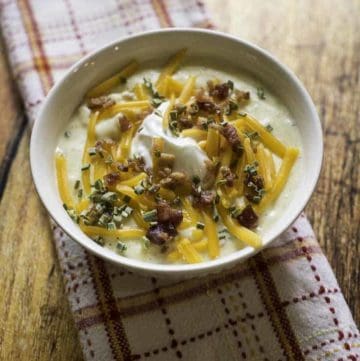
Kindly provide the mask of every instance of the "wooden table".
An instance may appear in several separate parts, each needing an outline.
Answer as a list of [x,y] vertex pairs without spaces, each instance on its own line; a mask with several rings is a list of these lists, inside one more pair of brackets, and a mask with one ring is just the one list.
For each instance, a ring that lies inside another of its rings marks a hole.
[[[316,192],[307,208],[307,212],[320,242],[335,272],[343,292],[358,324],[360,320],[360,164],[360,91],[359,77],[360,63],[360,5],[359,1],[307,0],[297,2],[284,0],[263,1],[259,0],[205,0],[214,17],[214,21],[218,28],[254,42],[270,51],[293,70],[301,79],[311,94],[316,105],[325,130],[325,161],[320,181]],[[2,46],[0,58],[0,158],[1,162],[0,179],[0,360],[82,360],[81,352],[64,291],[46,214],[35,192],[29,169],[29,130],[25,129],[25,118]]]

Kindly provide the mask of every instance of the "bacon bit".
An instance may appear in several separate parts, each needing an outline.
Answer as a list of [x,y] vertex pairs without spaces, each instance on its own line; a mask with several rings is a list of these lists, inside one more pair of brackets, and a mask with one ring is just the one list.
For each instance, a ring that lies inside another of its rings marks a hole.
[[236,178],[236,175],[232,172],[230,168],[226,166],[222,166],[220,169],[220,171],[222,175],[223,179],[227,180],[226,181],[226,185],[229,187],[233,187],[234,186],[234,182]]
[[101,97],[90,98],[87,103],[87,105],[91,110],[95,110],[104,109],[109,107],[115,104],[115,101],[109,97],[107,96],[99,96]]
[[115,172],[111,172],[113,173],[106,174],[104,177],[104,183],[106,187],[113,187],[119,180],[120,182],[120,174]]
[[211,98],[206,94],[205,89],[201,87],[202,88],[197,89],[195,95],[195,97],[196,101],[201,102],[211,102]]
[[237,154],[241,154],[243,150],[243,149],[240,138],[235,127],[232,125],[228,123],[224,124],[226,125],[220,127],[219,130],[222,135],[226,138],[228,142],[231,146],[233,151]]
[[202,185],[205,190],[211,189],[214,185],[216,180],[216,174],[217,168],[213,162],[209,160],[205,160],[206,172],[206,173],[203,179]]
[[156,208],[157,210],[157,219],[159,223],[170,223],[174,225],[175,227],[179,225],[182,222],[183,218],[182,210],[171,208],[171,206],[166,202],[163,201],[158,204]]
[[202,209],[210,207],[213,205],[216,197],[216,195],[215,191],[211,190],[203,190],[199,192],[196,191],[194,195],[193,196],[193,205],[194,207]]
[[245,207],[237,218],[238,222],[245,227],[250,229],[256,227],[258,219],[258,217],[253,208],[250,204]]
[[116,168],[121,171],[123,172],[127,172],[129,171],[129,167],[126,165],[125,164],[116,162]]
[[247,190],[245,193],[245,197],[251,202],[257,203],[261,200],[261,196],[259,196],[259,195],[262,189],[263,191],[264,185],[264,181],[262,177],[258,175],[247,174],[244,181]]
[[230,88],[228,83],[221,83],[223,84],[218,84],[214,86],[214,88],[209,90],[209,94],[215,98],[221,101],[226,100],[224,99],[228,98],[230,92]]
[[133,159],[128,159],[128,168],[136,172],[143,172],[145,169],[145,161],[143,157],[141,156],[140,156]]
[[132,128],[132,124],[131,123],[128,119],[124,114],[120,114],[122,115],[119,115],[118,120],[120,127],[121,132],[125,132],[131,128]]
[[178,120],[178,125],[179,125],[181,129],[188,129],[193,127],[193,122],[190,116],[185,115],[181,115]]
[[181,172],[173,172],[168,176],[160,181],[160,183],[163,187],[171,189],[177,188],[176,187],[184,185],[185,183],[189,181],[187,176],[185,173]]
[[259,189],[263,189],[264,187],[264,181],[262,177],[258,175],[255,175],[249,174],[247,172],[244,182],[246,186],[249,186],[250,183],[252,183]]
[[201,111],[202,111],[206,112],[210,114],[220,114],[221,110],[216,104],[210,101],[197,101],[197,105]]
[[173,154],[165,153],[161,153],[159,159],[158,158],[158,163],[160,168],[168,167],[168,168],[172,169],[175,161],[175,157]]
[[152,243],[161,246],[169,242],[177,235],[177,231],[175,227],[170,223],[158,223],[155,225],[151,226],[148,230],[146,234],[146,236],[150,241]]
[[235,98],[240,104],[240,102],[247,101],[250,99],[250,92],[248,91],[243,91],[236,89],[235,88],[234,93]]
[[166,178],[167,177],[171,174],[172,170],[172,169],[168,167],[163,167],[165,168],[159,169],[158,174],[160,179]]

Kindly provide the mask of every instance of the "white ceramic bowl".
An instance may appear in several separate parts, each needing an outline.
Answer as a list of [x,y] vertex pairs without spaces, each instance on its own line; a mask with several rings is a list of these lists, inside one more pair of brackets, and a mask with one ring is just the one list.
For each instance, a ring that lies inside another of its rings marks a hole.
[[322,163],[323,146],[321,125],[314,105],[308,93],[294,74],[267,52],[254,45],[250,44],[232,36],[212,31],[188,29],[166,29],[157,31],[148,32],[118,40],[92,53],[78,61],[52,89],[46,99],[33,128],[30,148],[31,168],[36,187],[41,199],[51,216],[69,236],[91,252],[109,261],[147,275],[178,277],[191,277],[202,274],[218,272],[253,255],[256,251],[249,247],[215,260],[193,265],[171,265],[153,264],[120,256],[109,250],[98,245],[85,235],[71,219],[63,208],[57,189],[54,168],[54,153],[58,139],[71,115],[80,103],[87,90],[118,71],[122,66],[132,59],[137,59],[141,62],[154,61],[158,60],[160,65],[169,56],[181,48],[188,48],[188,58],[201,58],[212,59],[219,63],[237,68],[255,76],[263,84],[279,97],[291,112],[300,131],[303,147],[302,155],[305,164],[304,173],[289,203],[287,211],[274,223],[270,231],[263,238],[264,248],[291,225],[306,205],[317,183]]

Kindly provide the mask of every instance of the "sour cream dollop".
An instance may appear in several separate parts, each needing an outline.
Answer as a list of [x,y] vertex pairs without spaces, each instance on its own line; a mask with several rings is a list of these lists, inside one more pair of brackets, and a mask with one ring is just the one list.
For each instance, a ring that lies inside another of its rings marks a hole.
[[197,175],[202,180],[205,176],[207,172],[205,161],[209,159],[204,151],[202,150],[194,139],[187,137],[175,136],[167,128],[166,132],[163,128],[163,119],[162,117],[170,102],[164,102],[158,107],[156,111],[148,115],[144,120],[140,128],[133,140],[131,150],[131,156],[139,155],[143,157],[147,167],[152,167],[152,158],[151,154],[152,140],[155,136],[164,139],[164,152],[172,154],[175,156],[174,170],[184,172],[191,177]]

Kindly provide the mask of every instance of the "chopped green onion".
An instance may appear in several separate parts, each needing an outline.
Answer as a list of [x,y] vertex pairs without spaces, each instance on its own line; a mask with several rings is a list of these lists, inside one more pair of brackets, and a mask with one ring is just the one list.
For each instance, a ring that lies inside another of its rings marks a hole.
[[118,197],[116,193],[114,192],[109,192],[111,191],[107,192],[101,196],[101,200],[108,203],[112,203],[116,201]]
[[219,215],[215,215],[213,218],[213,219],[216,224],[219,220]]
[[91,156],[93,156],[97,154],[97,151],[95,147],[92,147],[88,148],[88,154]]
[[110,222],[106,224],[108,225],[106,226],[108,230],[115,230],[116,228],[116,224],[114,222]]
[[96,236],[93,240],[98,244],[101,246],[104,246],[105,243],[103,238],[100,236]]
[[83,190],[81,189],[79,189],[77,195],[80,200],[83,196]]
[[147,212],[146,211],[143,215],[143,219],[147,222],[153,222],[157,220],[157,210],[155,209],[152,210]]
[[81,167],[81,171],[85,171],[90,169],[90,164],[88,163],[86,164],[85,164]]
[[80,184],[80,180],[76,180],[74,185],[74,189],[77,190],[79,188]]
[[266,99],[265,93],[263,88],[262,87],[258,87],[257,90],[257,95],[259,99],[264,100]]
[[71,134],[71,132],[70,131],[66,131],[65,130],[64,135],[66,138],[70,138]]
[[205,224],[200,222],[197,222],[196,227],[198,229],[204,230],[203,229],[205,228]]
[[143,243],[143,247],[146,249],[148,249],[150,246],[150,240],[145,236],[143,236],[142,239]]
[[171,120],[174,121],[176,121],[178,118],[178,112],[175,110],[171,110],[173,111],[170,111],[169,115]]
[[134,187],[134,190],[135,194],[139,195],[143,194],[145,190],[144,187],[140,186],[142,185],[138,185]]
[[123,198],[123,200],[125,203],[129,203],[131,201],[131,197],[127,195],[126,194]]
[[119,241],[118,243],[117,241],[116,248],[117,252],[121,254],[122,254],[127,250],[127,246],[123,243]]
[[272,132],[273,130],[273,126],[272,128],[271,124],[267,124],[269,125],[265,125],[267,126],[265,127],[268,132]]
[[195,185],[199,184],[201,180],[199,176],[198,175],[194,175],[192,178],[192,180]]
[[233,81],[229,80],[228,79],[227,84],[229,88],[229,89],[233,90],[234,89],[234,85]]
[[101,179],[97,179],[94,184],[94,188],[97,190],[102,190],[103,188],[103,183]]

